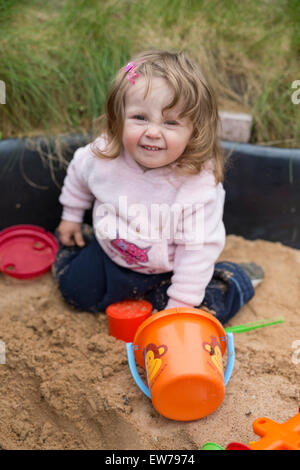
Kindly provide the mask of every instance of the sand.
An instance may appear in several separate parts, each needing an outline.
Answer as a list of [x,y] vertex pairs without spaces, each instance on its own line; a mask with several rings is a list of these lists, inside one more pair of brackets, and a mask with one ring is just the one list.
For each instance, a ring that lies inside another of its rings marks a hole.
[[131,378],[127,362],[125,344],[108,335],[105,314],[78,313],[63,301],[50,273],[34,280],[22,281],[0,275],[0,339],[5,343],[6,363],[0,365],[0,447],[6,449],[200,449],[205,442],[212,441],[225,446],[232,441],[247,443],[257,439],[252,429],[253,420],[264,415],[281,423],[297,413],[300,403],[299,381],[300,377],[300,342],[299,299],[300,251],[282,245],[259,240],[249,241],[237,236],[228,236],[226,246],[220,258],[238,262],[253,261],[262,265],[265,271],[265,281],[257,288],[255,297],[230,321],[231,325],[284,316],[284,323],[245,333],[235,335],[236,353],[235,368],[222,405],[211,415],[194,422],[178,422],[166,419],[156,412],[149,399],[142,394]]

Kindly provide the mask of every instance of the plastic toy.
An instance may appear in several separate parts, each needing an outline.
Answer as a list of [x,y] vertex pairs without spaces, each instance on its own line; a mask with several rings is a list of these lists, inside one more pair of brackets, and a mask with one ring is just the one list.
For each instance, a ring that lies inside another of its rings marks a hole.
[[[153,405],[159,413],[168,418],[181,421],[187,421],[199,419],[212,413],[220,406],[224,398],[226,386],[232,374],[235,356],[233,334],[248,331],[283,322],[282,318],[277,320],[257,322],[225,328],[221,324],[214,316],[204,310],[192,308],[174,308],[159,312],[146,319],[138,328],[134,337],[133,343],[129,342],[126,345],[129,367],[135,382],[145,395],[152,400]],[[146,369],[148,388],[142,380],[136,368],[136,362],[142,367]],[[228,360],[224,375],[223,371],[222,357],[228,347]]]
[[106,308],[106,312],[108,321],[108,326],[109,334],[120,340],[127,342],[132,342],[138,327],[151,315],[153,308],[151,303],[145,300],[125,300],[110,305]]
[[282,318],[278,318],[280,319],[275,319],[271,321],[266,321],[254,322],[241,325],[234,326],[225,328],[225,332],[239,333],[243,332],[247,332],[256,329],[261,328],[266,326],[270,326],[276,324],[282,323],[285,320]]
[[[233,442],[227,445],[226,450],[300,450],[300,407],[299,412],[294,416],[284,423],[278,423],[268,418],[264,417],[259,418],[254,421],[252,426],[255,433],[259,436],[261,436],[261,440],[249,442],[249,446],[237,442]],[[215,443],[208,442],[204,445],[201,450],[225,450],[224,448]]]
[[213,442],[209,442],[205,444],[204,444],[202,448],[200,449],[203,450],[225,450],[225,448],[218,444]]
[[[176,420],[195,420],[208,415],[216,410],[222,403],[225,393],[225,386],[229,380],[234,366],[234,352],[233,333],[226,333],[222,325],[213,315],[200,309],[190,308],[173,308],[162,311],[151,316],[138,328],[134,340],[134,349],[132,343],[127,343],[127,351],[130,369],[136,383],[147,396],[152,399],[153,405],[159,413],[168,418]],[[149,389],[143,382],[139,375],[134,361],[146,369]],[[225,372],[223,372],[222,357],[228,347],[228,360]]]
[[55,258],[58,247],[58,243],[55,237],[41,227],[33,225],[26,225],[22,224],[9,227],[0,232],[0,270],[3,274],[20,279],[27,279],[34,278],[43,274],[50,270]]
[[297,414],[284,423],[278,423],[266,417],[256,419],[253,424],[253,431],[262,438],[259,441],[250,443],[250,448],[254,450],[264,449],[273,450],[300,450],[300,409]]

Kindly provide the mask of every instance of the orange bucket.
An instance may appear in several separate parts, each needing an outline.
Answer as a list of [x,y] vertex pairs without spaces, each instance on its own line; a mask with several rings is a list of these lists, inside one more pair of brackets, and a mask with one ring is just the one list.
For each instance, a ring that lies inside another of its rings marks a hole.
[[[143,392],[151,399],[154,407],[162,415],[173,420],[187,421],[199,419],[212,413],[220,406],[224,398],[226,385],[231,375],[234,365],[234,349],[232,333],[226,334],[222,325],[214,316],[203,310],[192,308],[173,308],[156,313],[142,323],[135,334],[134,343],[127,343],[127,350],[129,365],[134,379]],[[135,361],[146,369],[148,386],[144,384],[137,371]],[[226,350],[228,346],[228,360],[224,378],[222,358]]]

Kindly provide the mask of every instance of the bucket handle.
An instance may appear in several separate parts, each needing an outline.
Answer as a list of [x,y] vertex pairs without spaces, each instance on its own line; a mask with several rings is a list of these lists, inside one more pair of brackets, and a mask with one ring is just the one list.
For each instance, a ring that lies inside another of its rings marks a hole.
[[234,368],[235,358],[234,338],[232,332],[228,332],[227,334],[226,332],[227,342],[227,355],[228,355],[226,368],[224,374],[224,385],[226,386],[228,383],[231,377]]
[[[145,385],[139,374],[137,370],[134,354],[133,343],[126,343],[126,347],[129,366],[132,376],[137,385],[140,389],[147,397],[151,399],[150,389]],[[230,332],[226,334],[227,340],[227,348],[228,358],[226,368],[224,374],[224,383],[226,387],[231,377],[234,368],[235,356],[233,333]]]
[[134,380],[143,393],[149,398],[151,399],[151,396],[149,388],[145,385],[140,376],[137,370],[136,365],[133,348],[133,344],[131,343],[126,343],[126,347],[128,359],[129,367]]

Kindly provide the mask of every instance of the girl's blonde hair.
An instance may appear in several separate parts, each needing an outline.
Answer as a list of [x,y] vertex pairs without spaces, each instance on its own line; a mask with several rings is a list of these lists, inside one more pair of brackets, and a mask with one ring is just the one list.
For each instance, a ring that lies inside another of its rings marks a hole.
[[[135,66],[135,71],[146,79],[147,87],[147,93],[151,85],[152,77],[164,78],[173,91],[173,99],[166,109],[173,108],[180,101],[182,111],[180,117],[188,117],[191,121],[194,129],[190,140],[183,153],[176,161],[176,166],[181,173],[190,174],[198,174],[204,167],[205,163],[210,160],[213,164],[214,175],[217,183],[223,181],[224,165],[224,157],[218,136],[218,126],[219,122],[218,109],[216,97],[206,80],[199,66],[195,63],[183,52],[172,52],[156,50],[151,50],[140,53],[131,59]],[[104,152],[100,150],[94,141],[91,149],[95,155],[102,158],[116,158],[122,150],[122,137],[124,121],[125,95],[127,91],[132,86],[128,78],[127,73],[123,67],[117,74],[113,84],[108,94],[106,103],[105,112],[100,118],[101,133],[107,137],[107,145]]]

